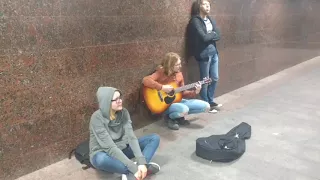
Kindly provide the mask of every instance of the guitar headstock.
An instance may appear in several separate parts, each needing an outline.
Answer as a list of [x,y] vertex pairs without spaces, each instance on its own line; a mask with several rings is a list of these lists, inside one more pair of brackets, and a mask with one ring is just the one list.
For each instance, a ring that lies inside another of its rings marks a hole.
[[210,84],[212,81],[212,79],[207,77],[204,77],[202,81],[200,81],[200,84]]

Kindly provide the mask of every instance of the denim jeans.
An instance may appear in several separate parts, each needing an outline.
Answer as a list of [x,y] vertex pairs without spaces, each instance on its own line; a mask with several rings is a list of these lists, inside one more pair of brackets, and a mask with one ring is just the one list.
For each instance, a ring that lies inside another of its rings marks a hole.
[[[105,152],[101,151],[102,152],[98,152],[93,156],[91,164],[97,169],[112,173],[127,174],[131,173],[130,172],[126,166],[121,162],[117,159],[114,158],[110,156]],[[151,134],[140,138],[138,139],[141,150],[143,155],[145,156],[147,163],[149,163],[156,151],[159,145],[160,139],[159,135],[155,134]],[[130,159],[134,158],[134,154],[129,146],[121,151]]]
[[204,77],[208,77],[212,79],[212,81],[209,85],[207,84],[202,86],[202,88],[200,92],[200,95],[203,100],[211,104],[212,103],[214,102],[214,95],[217,84],[219,77],[219,59],[218,54],[216,54],[214,55],[209,57],[208,61],[199,60],[200,76],[201,81]]
[[178,103],[174,103],[170,105],[170,106],[164,113],[164,114],[169,115],[170,119],[174,119],[179,118],[184,116],[184,114],[194,114],[204,112],[210,108],[210,106],[207,102],[197,99],[182,99],[182,101]]

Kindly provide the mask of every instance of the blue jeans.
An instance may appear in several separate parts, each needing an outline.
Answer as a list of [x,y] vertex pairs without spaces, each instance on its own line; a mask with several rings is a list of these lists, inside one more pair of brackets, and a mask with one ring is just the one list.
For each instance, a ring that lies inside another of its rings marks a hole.
[[197,99],[182,99],[182,101],[178,103],[174,103],[170,105],[170,107],[163,113],[170,116],[168,117],[171,119],[176,119],[182,117],[187,114],[194,114],[204,112],[208,110],[209,110],[210,106],[207,102]]
[[218,72],[219,66],[219,59],[218,54],[216,54],[214,55],[209,57],[208,61],[199,60],[200,76],[201,81],[204,77],[208,77],[212,79],[212,81],[209,85],[207,84],[202,86],[202,88],[200,92],[200,95],[203,100],[211,104],[212,103],[214,102],[214,95],[217,84],[219,77],[219,70]]
[[[126,166],[121,162],[119,160],[109,156],[106,152],[100,151],[102,152],[98,152],[93,156],[91,164],[97,169],[112,173],[127,174],[131,173],[130,172]],[[143,155],[145,156],[147,163],[149,163],[156,151],[159,145],[160,139],[159,135],[155,134],[151,134],[140,138],[138,139],[141,150]],[[129,146],[121,151],[130,159],[134,158],[134,154]]]

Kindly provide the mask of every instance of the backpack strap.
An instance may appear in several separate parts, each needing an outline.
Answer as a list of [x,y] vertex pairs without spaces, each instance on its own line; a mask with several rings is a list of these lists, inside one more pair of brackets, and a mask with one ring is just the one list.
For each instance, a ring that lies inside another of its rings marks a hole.
[[81,168],[84,170],[89,169],[91,167],[87,165]]
[[69,154],[69,159],[71,159],[72,153],[74,153],[76,149],[72,149]]
[[96,169],[90,162],[81,168],[84,170],[91,168]]

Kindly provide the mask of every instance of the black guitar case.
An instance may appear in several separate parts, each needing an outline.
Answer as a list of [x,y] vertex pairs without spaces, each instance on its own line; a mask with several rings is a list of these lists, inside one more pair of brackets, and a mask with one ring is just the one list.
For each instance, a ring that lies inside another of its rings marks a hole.
[[208,137],[201,137],[196,140],[196,156],[212,161],[221,162],[230,162],[237,159],[243,155],[246,149],[245,140],[251,138],[251,126],[243,121],[242,123],[232,129],[228,133],[221,135],[212,135]]

